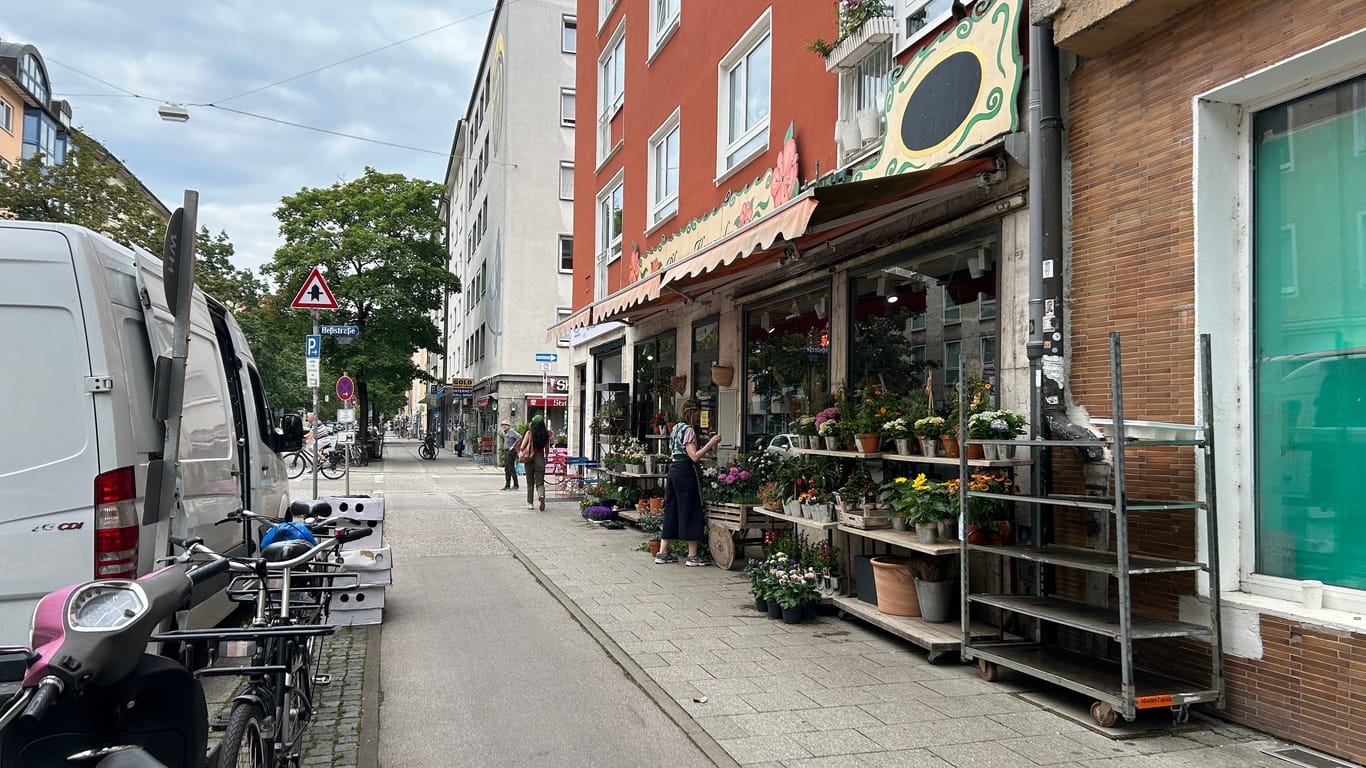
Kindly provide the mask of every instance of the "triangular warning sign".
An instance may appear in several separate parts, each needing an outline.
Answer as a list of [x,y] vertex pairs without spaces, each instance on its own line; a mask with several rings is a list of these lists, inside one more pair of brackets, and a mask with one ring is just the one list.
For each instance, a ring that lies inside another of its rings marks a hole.
[[291,308],[312,309],[337,309],[338,305],[320,271],[316,266],[311,272],[291,304]]

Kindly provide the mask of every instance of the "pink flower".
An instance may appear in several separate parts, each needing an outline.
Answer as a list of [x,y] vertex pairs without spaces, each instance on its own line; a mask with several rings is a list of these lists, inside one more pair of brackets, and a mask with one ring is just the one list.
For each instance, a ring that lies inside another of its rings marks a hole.
[[793,198],[798,183],[797,179],[799,168],[795,140],[791,138],[787,138],[780,153],[775,162],[770,188],[770,194],[774,207],[780,206]]
[[751,474],[747,471],[741,471],[739,474],[739,480],[750,480]]
[[741,208],[737,222],[737,226],[744,226],[752,222],[754,218],[754,210],[752,201],[746,201]]

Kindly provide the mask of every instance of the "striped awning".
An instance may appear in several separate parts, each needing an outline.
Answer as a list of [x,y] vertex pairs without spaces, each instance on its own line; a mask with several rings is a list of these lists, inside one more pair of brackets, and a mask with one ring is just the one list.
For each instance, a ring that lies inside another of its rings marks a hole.
[[702,275],[771,248],[778,239],[795,240],[803,234],[817,204],[815,199],[807,196],[798,198],[781,208],[694,254],[672,265],[664,271],[661,285]]
[[660,274],[654,274],[593,304],[593,323],[599,323],[630,314],[630,310],[659,298],[661,283]]
[[571,314],[568,318],[552,326],[548,330],[546,337],[546,342],[553,342],[570,334],[573,330],[590,325],[592,321],[592,305],[588,305]]

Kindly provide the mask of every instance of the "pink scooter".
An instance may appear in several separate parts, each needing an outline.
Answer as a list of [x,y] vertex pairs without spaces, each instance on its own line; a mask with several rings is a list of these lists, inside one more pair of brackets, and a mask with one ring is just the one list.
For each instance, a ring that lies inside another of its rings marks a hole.
[[[205,697],[197,679],[177,661],[146,652],[155,629],[190,602],[192,587],[225,572],[231,564],[226,558],[202,562],[178,562],[135,580],[96,580],[58,590],[44,597],[35,610],[31,649],[0,649],[0,767],[9,768],[83,767],[114,768],[202,767],[207,750],[208,733]],[[182,548],[197,542],[176,540]]]

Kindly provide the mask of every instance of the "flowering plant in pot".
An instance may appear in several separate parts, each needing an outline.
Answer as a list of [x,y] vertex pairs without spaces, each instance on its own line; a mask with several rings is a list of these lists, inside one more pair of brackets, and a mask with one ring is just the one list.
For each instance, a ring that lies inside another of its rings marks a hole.
[[938,416],[927,416],[915,421],[913,425],[914,432],[918,437],[931,440],[939,438],[944,433],[945,425],[945,418]]
[[943,517],[948,505],[947,492],[941,484],[931,481],[922,472],[913,480],[903,477],[896,478],[883,486],[882,500],[891,504],[894,513],[916,527],[922,543],[934,543],[938,523]]
[[[1024,431],[1025,421],[1023,416],[1007,409],[992,410],[972,414],[968,419],[968,433],[970,438],[988,440],[1012,440]],[[983,445],[984,453],[987,459],[999,458],[1002,445]]]
[[[1013,506],[1011,501],[968,497],[966,537],[969,543],[978,544],[1013,542],[1013,533],[1010,529],[1010,519]],[[977,472],[970,475],[968,486],[970,491],[1009,495],[1014,493],[1014,485],[1009,476],[1000,472]]]

